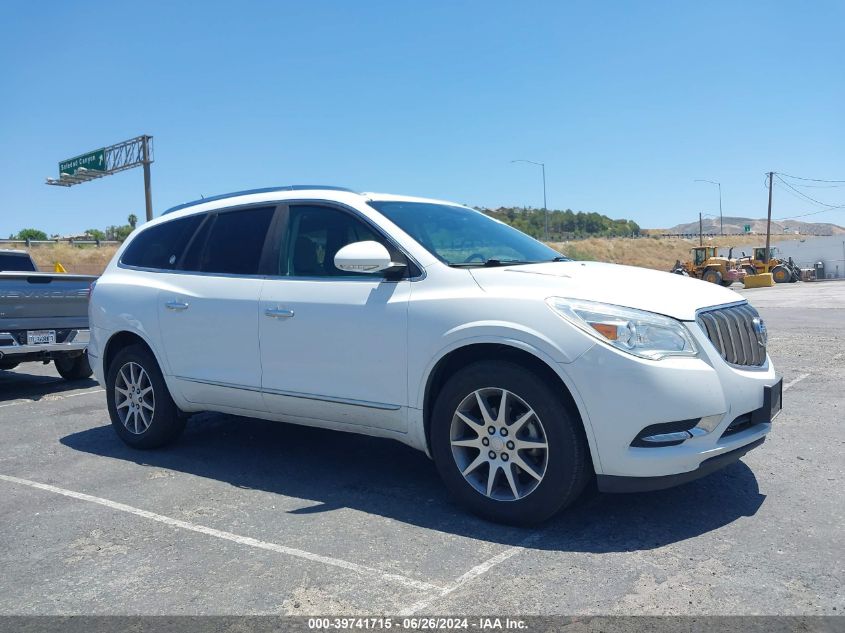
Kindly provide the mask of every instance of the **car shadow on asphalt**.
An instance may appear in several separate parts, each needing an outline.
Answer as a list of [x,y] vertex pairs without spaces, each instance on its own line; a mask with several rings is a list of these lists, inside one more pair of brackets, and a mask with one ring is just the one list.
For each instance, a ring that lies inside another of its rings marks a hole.
[[13,400],[39,400],[45,396],[71,391],[91,388],[97,386],[97,382],[91,378],[81,380],[67,381],[57,375],[29,374],[19,370],[13,371],[0,370],[0,403]]
[[471,516],[450,499],[431,461],[421,453],[394,441],[221,414],[201,414],[192,417],[183,436],[175,444],[161,449],[141,451],[126,447],[108,424],[62,437],[61,443],[78,451],[218,480],[238,487],[316,501],[314,505],[287,513],[291,515],[322,513],[346,507],[428,529],[509,545],[520,545],[539,528],[543,536],[531,544],[530,549],[600,553],[648,550],[696,537],[755,514],[764,501],[753,472],[741,461],[709,476],[673,489],[638,494],[610,495],[588,490],[574,505],[542,526],[528,529],[496,525]]

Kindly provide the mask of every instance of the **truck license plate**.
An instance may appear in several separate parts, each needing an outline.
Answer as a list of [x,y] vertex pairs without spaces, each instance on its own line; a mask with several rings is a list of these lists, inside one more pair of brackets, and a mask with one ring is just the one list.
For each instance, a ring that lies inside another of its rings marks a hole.
[[55,330],[40,330],[36,331],[27,331],[27,345],[34,345],[55,344],[56,340],[56,335]]

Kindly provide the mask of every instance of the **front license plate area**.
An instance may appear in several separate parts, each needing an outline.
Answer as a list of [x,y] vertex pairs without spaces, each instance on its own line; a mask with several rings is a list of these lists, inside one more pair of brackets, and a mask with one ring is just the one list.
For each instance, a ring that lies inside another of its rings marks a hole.
[[56,334],[55,330],[36,330],[36,331],[27,331],[27,345],[47,345],[56,343]]
[[764,399],[763,406],[752,413],[752,424],[771,423],[780,412],[782,408],[782,379],[770,387],[764,387]]
[[782,378],[775,385],[766,388],[766,393],[764,397],[764,401],[768,401],[769,403],[770,420],[772,420],[782,411]]

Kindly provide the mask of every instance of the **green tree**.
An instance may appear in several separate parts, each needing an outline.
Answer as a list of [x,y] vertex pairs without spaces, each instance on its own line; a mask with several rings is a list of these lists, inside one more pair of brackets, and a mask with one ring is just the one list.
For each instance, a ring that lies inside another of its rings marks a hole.
[[138,219],[136,215],[131,213],[128,217],[128,223],[133,231],[136,227]]
[[18,232],[16,236],[11,239],[24,240],[47,240],[48,238],[47,234],[41,230],[30,228],[26,228]]
[[121,241],[125,240],[132,231],[132,227],[129,225],[116,226],[112,225],[105,228],[105,239]]
[[86,234],[92,238],[96,240],[100,240],[101,241],[106,240],[106,235],[104,231],[97,229],[91,229],[86,230]]

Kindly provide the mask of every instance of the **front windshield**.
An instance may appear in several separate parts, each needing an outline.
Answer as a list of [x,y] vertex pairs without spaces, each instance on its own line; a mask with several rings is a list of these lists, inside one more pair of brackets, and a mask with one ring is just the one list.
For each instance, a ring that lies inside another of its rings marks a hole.
[[463,207],[432,203],[393,201],[374,201],[369,204],[406,232],[438,259],[452,266],[473,266],[554,261],[566,259],[559,253],[516,229],[476,211]]

